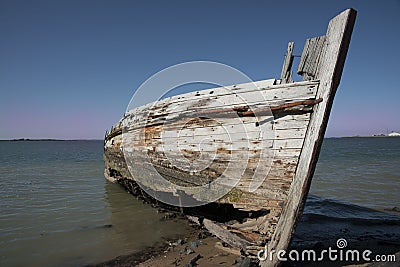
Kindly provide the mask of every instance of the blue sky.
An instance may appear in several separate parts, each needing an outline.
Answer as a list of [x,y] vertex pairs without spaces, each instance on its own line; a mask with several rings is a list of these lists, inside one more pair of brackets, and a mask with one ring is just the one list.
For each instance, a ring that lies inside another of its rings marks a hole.
[[400,90],[398,81],[400,56],[397,48],[400,40],[400,1],[392,1],[91,1],[1,1],[0,6],[0,139],[27,138],[102,139],[106,129],[118,121],[124,112],[135,90],[150,76],[171,65],[194,60],[208,60],[224,63],[242,71],[254,80],[278,78],[288,41],[295,41],[295,53],[300,54],[306,38],[325,34],[328,20],[350,6],[359,11],[341,83],[336,97],[326,136],[366,135],[391,130],[400,131]]

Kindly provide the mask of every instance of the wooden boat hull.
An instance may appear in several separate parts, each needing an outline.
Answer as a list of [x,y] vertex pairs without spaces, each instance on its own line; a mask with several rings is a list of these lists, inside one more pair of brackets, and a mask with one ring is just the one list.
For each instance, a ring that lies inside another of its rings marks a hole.
[[[298,73],[303,76],[303,81],[293,82],[291,76],[292,55],[293,43],[289,45],[280,81],[275,79],[204,90],[171,97],[128,111],[105,138],[104,156],[106,177],[111,181],[121,183],[133,193],[165,202],[171,206],[177,202],[191,214],[203,218],[199,222],[226,242],[241,249],[245,255],[256,257],[258,251],[267,245],[270,250],[287,249],[297,221],[301,214],[318,157],[334,96],[339,83],[356,15],[354,10],[350,9],[345,11],[331,21],[326,36],[308,39],[300,61]],[[215,206],[206,208],[194,207],[196,202],[200,204],[212,202]],[[267,265],[278,265],[277,259],[261,263]],[[213,213],[223,213],[224,218],[214,219]],[[168,183],[160,182],[161,177]],[[209,194],[210,190],[219,194]],[[222,210],[230,210],[226,215]]]

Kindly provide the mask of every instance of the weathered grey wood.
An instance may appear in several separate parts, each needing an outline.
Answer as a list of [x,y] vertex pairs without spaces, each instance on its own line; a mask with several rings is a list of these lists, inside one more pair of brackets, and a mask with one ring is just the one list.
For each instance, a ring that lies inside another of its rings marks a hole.
[[204,219],[203,222],[204,227],[211,233],[213,234],[229,245],[235,247],[240,248],[244,248],[251,243],[245,240],[240,238],[236,235],[233,234],[227,230],[223,228],[217,224],[208,219]]
[[291,102],[310,99],[314,97],[318,88],[318,82],[304,82],[296,84],[296,90],[292,90],[294,86],[288,86],[276,85],[264,88],[251,88],[248,90],[244,90],[239,93],[226,92],[225,88],[214,88],[215,95],[211,96],[202,94],[199,96],[190,98],[191,93],[186,94],[185,100],[164,99],[155,103],[148,104],[127,112],[125,116],[124,121],[129,125],[133,125],[136,127],[142,127],[145,123],[148,127],[152,123],[156,123],[166,118],[171,120],[188,114],[193,117],[193,112],[199,112],[206,110],[225,108],[232,108],[248,105],[257,110],[257,106],[264,107],[268,104],[271,106],[279,105],[286,102]]
[[[277,85],[271,84],[270,80],[266,80],[265,83],[259,82],[241,84],[237,85],[238,87],[227,86],[198,91],[179,95],[180,96],[174,96],[144,105],[128,111],[125,115],[125,117],[142,112],[151,108],[156,111],[174,103],[179,105],[183,102],[190,102],[188,103],[198,102],[206,100],[220,98],[224,96],[237,97],[236,95],[242,95],[246,96],[246,93],[258,92],[262,92],[263,96],[267,100],[272,100],[281,97],[274,92],[282,94],[286,92],[287,95],[293,87],[303,86],[312,90],[312,88],[318,86],[318,82],[300,82],[296,84],[291,84]],[[293,94],[297,94],[294,91]]]
[[[348,9],[337,16],[330,21],[326,35],[326,39],[320,62],[316,74],[316,78],[320,80],[320,87],[317,94],[317,98],[321,98],[325,100],[317,105],[311,117],[310,123],[298,164],[293,183],[290,188],[288,202],[284,209],[277,225],[276,230],[269,245],[269,249],[275,249],[276,251],[287,248],[293,234],[297,222],[304,208],[305,200],[309,190],[310,184],[316,165],[327,124],[334,96],[340,80],[356,17],[356,11],[352,9]],[[279,263],[276,257],[271,261],[262,261],[261,266],[275,266]]]
[[281,84],[289,83],[293,82],[292,77],[292,68],[294,56],[292,55],[294,47],[294,42],[289,42],[288,44],[287,51],[285,55],[284,63],[282,69],[281,75],[280,78]]
[[223,246],[221,242],[216,242],[215,244],[215,248],[222,250],[231,254],[238,255],[236,256],[241,256],[241,252],[240,249],[229,247],[227,247]]
[[315,79],[317,73],[317,69],[319,65],[321,57],[323,51],[322,51],[325,45],[326,36],[314,37],[316,38],[307,39],[303,50],[298,68],[298,74],[303,76],[303,80],[310,80]]

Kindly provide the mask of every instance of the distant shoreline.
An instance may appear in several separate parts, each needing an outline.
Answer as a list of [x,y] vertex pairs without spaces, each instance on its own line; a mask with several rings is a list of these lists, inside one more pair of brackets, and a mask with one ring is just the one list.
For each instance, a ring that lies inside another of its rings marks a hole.
[[[351,136],[335,137],[338,138],[394,138],[398,137],[396,138],[400,137],[400,136],[382,136],[376,135],[378,136]],[[330,137],[328,138],[332,138],[334,137]]]

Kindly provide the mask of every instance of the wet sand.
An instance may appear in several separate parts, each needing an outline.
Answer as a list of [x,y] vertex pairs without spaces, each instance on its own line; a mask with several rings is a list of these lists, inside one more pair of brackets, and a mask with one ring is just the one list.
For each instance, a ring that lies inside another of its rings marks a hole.
[[[224,247],[220,240],[215,237],[196,238],[195,236],[187,236],[182,244],[177,244],[181,239],[177,240],[169,245],[162,245],[149,248],[141,252],[118,257],[110,261],[92,266],[100,266],[104,267],[109,266],[116,266],[120,267],[125,266],[155,267],[172,266],[183,266],[187,267],[194,266],[205,266],[209,267],[224,266],[240,266],[240,264],[246,264],[246,259],[233,252],[234,249],[228,247]],[[246,267],[251,265],[242,265]],[[258,266],[253,264],[250,266]]]
[[[110,266],[130,266],[151,267],[174,266],[182,266],[186,267],[195,266],[239,266],[243,267],[248,266],[258,266],[258,262],[255,260],[246,259],[240,256],[240,252],[227,246],[217,238],[210,235],[207,231],[188,221],[192,228],[186,236],[179,237],[175,240],[165,240],[140,252],[118,257],[110,261],[96,265],[101,267]],[[400,266],[400,244],[397,233],[386,233],[386,239],[371,235],[373,228],[359,228],[355,231],[350,225],[343,225],[338,223],[333,226],[319,222],[318,226],[304,222],[305,218],[299,226],[296,235],[302,235],[306,235],[304,228],[309,229],[306,231],[333,231],[332,227],[347,229],[347,233],[352,237],[349,241],[348,249],[356,249],[360,251],[367,249],[373,251],[373,255],[392,255],[396,254],[396,262],[376,263],[361,261],[357,262],[351,261],[332,262],[328,260],[320,262],[286,262],[281,266],[321,266],[322,263],[325,267],[336,266]],[[295,236],[289,250],[295,249],[299,252],[312,249],[318,252],[329,247],[336,248],[335,246],[337,239],[333,238],[322,240],[315,239],[303,240]],[[393,229],[399,228],[396,224]]]
[[[330,247],[337,250],[336,243],[338,238],[344,238],[348,241],[347,248],[352,250],[357,249],[361,253],[367,249],[373,252],[372,256],[379,255],[396,255],[396,262],[376,263],[361,261],[339,261],[332,262],[327,259],[321,262],[284,262],[282,266],[318,266],[322,264],[327,267],[334,266],[400,266],[400,229],[398,221],[381,221],[375,222],[371,221],[367,224],[358,220],[339,220],[335,218],[328,219],[309,214],[304,214],[296,230],[294,237],[288,250],[295,250],[300,251],[313,249],[318,253]],[[182,266],[186,267],[195,266],[239,266],[243,267],[250,266],[258,266],[257,260],[246,259],[240,256],[240,251],[229,247],[217,238],[210,235],[207,230],[202,228],[179,214],[166,219],[171,220],[185,220],[190,227],[190,231],[183,236],[178,236],[173,240],[164,240],[142,251],[125,256],[121,256],[109,261],[93,266],[138,266],[145,267]]]
[[239,256],[229,252],[222,248],[221,242],[216,237],[208,237],[202,240],[190,238],[190,241],[189,241],[177,246],[173,246],[156,257],[150,259],[137,266],[144,267],[181,266],[234,266],[242,260]]
[[114,266],[131,266],[152,267],[175,266],[234,266],[244,260],[238,255],[240,252],[228,247],[224,247],[220,240],[212,236],[207,231],[188,221],[192,228],[186,236],[182,236],[174,240],[166,240],[144,250],[130,255],[121,256],[106,262],[94,265],[99,267]]

